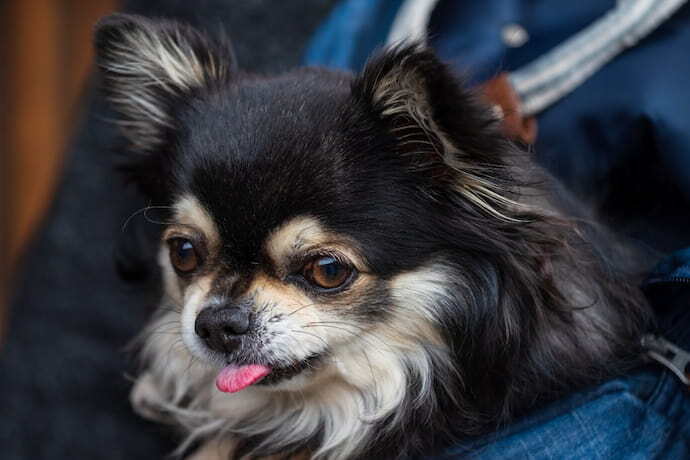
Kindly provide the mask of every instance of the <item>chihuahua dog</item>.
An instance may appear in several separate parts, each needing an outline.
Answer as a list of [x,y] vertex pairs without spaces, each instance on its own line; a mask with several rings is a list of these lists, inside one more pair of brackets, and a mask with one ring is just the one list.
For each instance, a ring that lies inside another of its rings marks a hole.
[[498,426],[573,389],[619,374],[637,362],[640,337],[649,321],[648,307],[633,281],[621,268],[595,225],[569,214],[576,208],[529,155],[503,136],[495,112],[461,84],[433,52],[418,44],[400,45],[374,55],[359,74],[305,67],[276,76],[251,75],[238,69],[229,41],[172,21],[114,14],[98,23],[95,42],[105,90],[119,116],[130,149],[128,171],[154,204],[167,210],[158,253],[164,291],[159,309],[143,332],[142,369],[131,396],[135,408],[146,416],[175,424],[185,434],[179,450],[197,458],[411,458],[430,454],[463,439],[495,430]]

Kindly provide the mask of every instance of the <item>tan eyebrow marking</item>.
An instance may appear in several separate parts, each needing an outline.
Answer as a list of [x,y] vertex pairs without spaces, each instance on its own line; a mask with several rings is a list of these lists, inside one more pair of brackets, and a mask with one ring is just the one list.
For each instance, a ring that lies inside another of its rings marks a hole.
[[317,218],[310,216],[298,216],[288,221],[273,231],[268,237],[265,244],[266,253],[273,262],[277,264],[295,254],[319,247],[327,252],[333,251],[340,252],[350,260],[358,270],[363,271],[367,267],[362,256],[357,252],[356,247],[348,237],[331,232],[322,225]]
[[322,226],[316,218],[309,216],[300,216],[290,220],[273,231],[269,236],[266,242],[266,250],[270,258],[274,261],[280,261],[304,247],[317,245],[327,240],[328,236]]
[[199,230],[203,233],[208,242],[209,247],[218,245],[220,242],[220,235],[213,219],[201,203],[193,195],[185,195],[178,200],[174,206],[175,210],[174,217],[176,222],[181,226],[189,226]]

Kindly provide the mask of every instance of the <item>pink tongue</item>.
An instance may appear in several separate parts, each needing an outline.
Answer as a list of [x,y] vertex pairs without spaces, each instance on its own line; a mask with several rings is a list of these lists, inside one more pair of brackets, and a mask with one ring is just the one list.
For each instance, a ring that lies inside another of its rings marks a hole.
[[270,373],[272,369],[263,365],[254,364],[242,366],[229,365],[220,371],[216,379],[216,386],[220,391],[232,393],[237,392],[255,383]]

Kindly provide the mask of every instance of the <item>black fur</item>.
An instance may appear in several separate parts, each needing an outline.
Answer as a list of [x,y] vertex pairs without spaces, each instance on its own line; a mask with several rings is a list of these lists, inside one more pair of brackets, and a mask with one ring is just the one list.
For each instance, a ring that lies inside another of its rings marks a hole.
[[[631,277],[592,243],[599,231],[594,225],[566,217],[551,197],[554,185],[529,157],[501,135],[495,119],[475,95],[461,87],[448,68],[428,50],[409,45],[378,53],[359,76],[310,67],[271,77],[243,74],[232,63],[228,77],[183,91],[158,93],[161,106],[174,124],[160,128],[159,141],[131,153],[130,174],[159,206],[167,206],[180,194],[192,193],[212,214],[225,244],[222,258],[239,272],[249,272],[266,260],[261,248],[269,232],[293,216],[312,215],[337,232],[352,237],[375,276],[384,281],[433,261],[442,261],[457,281],[452,296],[435,305],[443,319],[441,331],[458,373],[438,368],[433,399],[421,406],[410,399],[399,408],[403,422],[394,429],[387,428],[390,420],[381,421],[361,454],[363,458],[409,457],[429,453],[466,437],[484,433],[520,414],[576,388],[620,374],[637,363],[639,337],[649,323],[647,308]],[[113,69],[109,50],[124,34],[141,27],[191,40],[193,52],[231,60],[230,49],[184,26],[121,16],[101,23],[96,41],[107,90],[118,98],[129,83]],[[414,111],[390,110],[395,101],[379,95],[383,84],[397,85],[414,95]],[[367,301],[360,312],[373,321],[386,321],[385,302]],[[307,439],[304,445],[282,446],[283,452],[318,445],[318,439]],[[249,439],[243,446],[248,451],[261,440]],[[372,296],[380,299],[386,295],[383,290]]]

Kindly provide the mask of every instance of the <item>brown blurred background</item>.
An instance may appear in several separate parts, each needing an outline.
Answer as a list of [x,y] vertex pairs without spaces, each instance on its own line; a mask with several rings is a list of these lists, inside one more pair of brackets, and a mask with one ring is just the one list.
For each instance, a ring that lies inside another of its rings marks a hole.
[[61,167],[63,151],[79,115],[78,102],[92,63],[91,33],[93,24],[102,16],[115,9],[119,2],[114,0],[0,0],[0,50],[2,61],[0,76],[0,98],[2,110],[0,117],[0,230],[5,256],[4,268],[0,272],[0,338],[7,313],[5,301],[12,276],[23,250],[50,203]]

